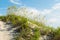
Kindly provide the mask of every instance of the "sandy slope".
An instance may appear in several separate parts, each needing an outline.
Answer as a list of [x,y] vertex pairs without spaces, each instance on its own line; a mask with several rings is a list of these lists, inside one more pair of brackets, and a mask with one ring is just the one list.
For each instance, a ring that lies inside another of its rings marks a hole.
[[13,37],[10,35],[10,32],[6,30],[8,27],[9,26],[5,25],[5,23],[1,21],[0,22],[0,40],[9,40]]

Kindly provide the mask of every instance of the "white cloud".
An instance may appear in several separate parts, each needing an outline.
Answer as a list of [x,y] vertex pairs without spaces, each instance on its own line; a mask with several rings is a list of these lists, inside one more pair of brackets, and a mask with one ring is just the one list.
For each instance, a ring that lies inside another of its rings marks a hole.
[[52,8],[55,9],[53,10],[60,9],[60,3],[55,4]]
[[54,26],[52,27],[57,28],[59,25],[60,27],[60,21],[59,23],[60,19],[60,18],[53,17],[53,18],[48,19],[47,25]]
[[44,9],[42,12],[43,14],[47,16],[47,23],[49,26],[49,24],[53,26],[60,26],[59,24],[60,24],[59,20],[60,22],[60,3],[57,3],[50,8],[52,9]]
[[44,10],[40,12],[44,15],[50,14],[52,11],[51,9],[44,9]]
[[51,23],[55,23],[59,20],[56,18],[51,18],[47,21]]
[[44,9],[45,14],[46,13],[49,13],[53,10]]
[[10,0],[10,2],[18,5],[22,5],[21,0]]
[[0,16],[3,16],[2,12],[1,14],[0,12]]
[[34,8],[27,8],[27,11],[31,13],[31,14],[35,16],[41,14],[40,11]]
[[56,11],[54,10],[60,10],[60,3],[57,3],[50,8],[52,9],[45,9],[42,11],[40,12],[45,15],[49,14],[53,14],[51,13]]

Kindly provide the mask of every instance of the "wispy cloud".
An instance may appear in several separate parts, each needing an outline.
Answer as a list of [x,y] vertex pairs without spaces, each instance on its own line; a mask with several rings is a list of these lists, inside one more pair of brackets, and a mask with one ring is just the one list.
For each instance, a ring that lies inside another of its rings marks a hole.
[[[46,16],[47,16],[48,19],[47,19],[47,23],[48,23],[52,25],[53,24],[56,24],[52,26],[56,26],[57,25],[58,26],[57,24],[60,24],[59,21],[60,21],[60,3],[57,3],[51,7],[51,9],[46,10],[48,11],[48,13],[45,13]],[[48,10],[49,10],[49,11]],[[49,18],[50,17],[50,18]]]
[[52,14],[53,10],[55,13],[55,10],[59,10],[60,8],[60,3],[57,3],[50,8],[52,9],[44,9],[42,12],[41,10],[42,14],[47,15],[48,14]]
[[52,8],[55,9],[53,10],[60,9],[60,3],[55,4]]
[[22,4],[21,0],[10,0],[11,3],[19,5],[23,5]]

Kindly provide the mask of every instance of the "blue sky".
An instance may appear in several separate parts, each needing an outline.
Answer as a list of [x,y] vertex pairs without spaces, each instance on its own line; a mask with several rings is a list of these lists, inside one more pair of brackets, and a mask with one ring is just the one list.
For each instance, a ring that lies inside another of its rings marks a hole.
[[[59,26],[60,26],[60,21],[59,23],[60,19],[60,0],[0,0],[0,15],[4,15],[5,14],[8,7],[11,6],[15,5],[19,7],[22,6],[29,7],[33,9],[35,12],[37,9],[37,11],[46,16],[47,24],[49,25],[56,26],[54,27]],[[34,9],[35,9],[36,10],[34,10]]]

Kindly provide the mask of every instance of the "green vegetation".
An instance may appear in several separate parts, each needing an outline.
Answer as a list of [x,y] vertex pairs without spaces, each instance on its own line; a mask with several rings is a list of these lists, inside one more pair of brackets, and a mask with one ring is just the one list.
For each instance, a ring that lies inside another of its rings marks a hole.
[[[55,29],[51,27],[47,26],[41,22],[40,23],[36,21],[29,19],[23,16],[18,15],[20,16],[13,14],[15,13],[10,11],[13,10],[14,9],[16,12],[16,8],[14,7],[10,8],[8,8],[8,12],[9,11],[7,15],[5,16],[0,16],[0,20],[6,22],[11,22],[13,26],[14,27],[18,27],[18,29],[16,29],[16,33],[20,33],[19,34],[16,38],[15,36],[15,40],[39,40],[39,38],[43,35],[48,35],[52,36],[52,39],[50,40],[60,40],[60,28]],[[35,25],[32,24],[38,25],[36,26],[33,28],[31,28]],[[28,22],[32,23],[30,26]],[[10,13],[11,13],[11,14],[10,15]],[[33,26],[31,26],[31,25],[32,25]],[[37,26],[38,26],[38,27],[37,28]],[[13,9],[12,9],[12,8],[13,8]]]

